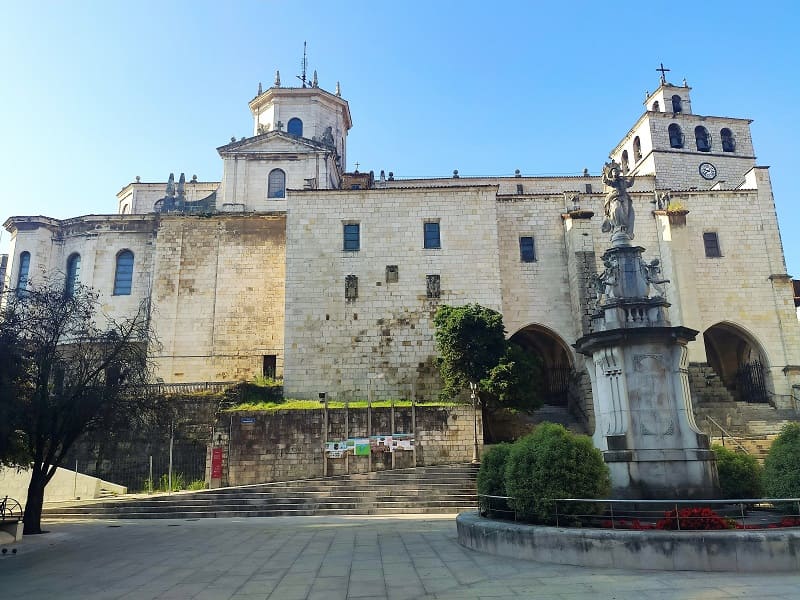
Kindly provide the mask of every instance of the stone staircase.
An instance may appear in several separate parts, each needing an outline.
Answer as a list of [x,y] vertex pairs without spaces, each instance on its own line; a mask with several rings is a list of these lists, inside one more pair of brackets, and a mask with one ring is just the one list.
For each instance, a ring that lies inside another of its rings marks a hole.
[[474,510],[477,503],[475,480],[478,468],[469,464],[411,468],[343,476],[190,492],[131,499],[127,498],[46,508],[43,512],[44,519],[126,519],[242,517],[328,515],[385,515],[409,513],[455,513],[466,510]]
[[[785,424],[798,420],[798,415],[792,410],[779,410],[770,405],[737,401],[712,368],[708,364],[692,363],[689,367],[689,379],[696,424],[704,431],[710,435],[712,443],[724,445],[738,451],[745,449],[761,461],[766,457],[772,442]],[[725,430],[724,436],[719,427],[710,421],[709,416]]]

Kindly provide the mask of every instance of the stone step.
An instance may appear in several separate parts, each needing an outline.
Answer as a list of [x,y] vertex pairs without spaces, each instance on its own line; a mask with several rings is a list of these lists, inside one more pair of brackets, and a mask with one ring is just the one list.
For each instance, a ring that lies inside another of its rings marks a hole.
[[43,512],[47,519],[104,518],[200,518],[222,516],[267,516],[297,514],[340,514],[363,515],[367,514],[456,512],[466,509],[474,509],[477,502],[475,487],[476,467],[469,465],[395,471],[246,486],[133,499],[118,498],[111,500],[69,506],[65,505],[48,507]]

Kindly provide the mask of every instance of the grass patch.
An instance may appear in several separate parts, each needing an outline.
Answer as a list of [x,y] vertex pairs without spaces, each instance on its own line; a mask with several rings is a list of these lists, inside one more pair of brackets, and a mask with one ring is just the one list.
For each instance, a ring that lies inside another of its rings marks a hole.
[[[325,406],[317,400],[286,399],[288,400],[278,402],[274,401],[252,402],[241,403],[226,409],[225,412],[257,411],[266,412],[272,412],[280,410],[316,410],[321,409]],[[366,409],[368,404],[367,400],[354,400],[346,404],[344,401],[328,401],[328,408],[341,409],[347,407],[357,409]],[[459,403],[437,401],[426,403],[416,403],[416,406],[455,406]],[[391,400],[372,401],[372,408],[389,408],[393,405]],[[407,399],[394,400],[394,406],[398,408],[411,407],[411,401]]]

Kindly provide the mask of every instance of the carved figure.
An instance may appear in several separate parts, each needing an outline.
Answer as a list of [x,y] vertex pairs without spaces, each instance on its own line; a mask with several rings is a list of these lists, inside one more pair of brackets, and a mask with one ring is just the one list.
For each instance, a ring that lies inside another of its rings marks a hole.
[[166,189],[166,194],[165,192],[166,197],[170,197],[170,198],[175,196],[175,191],[174,174],[170,173],[167,184]]
[[648,284],[653,287],[658,297],[663,297],[665,293],[665,284],[671,281],[661,277],[661,271],[660,262],[657,258],[648,263],[641,263],[644,276]]
[[635,216],[631,198],[627,191],[634,183],[635,176],[627,177],[623,175],[620,165],[613,160],[603,166],[602,180],[605,185],[611,188],[604,201],[604,212],[605,218],[601,228],[604,233],[613,232],[623,232],[632,240],[634,236],[634,220]]
[[328,146],[334,146],[334,139],[332,133],[332,127],[328,125],[325,129],[322,136],[322,143]]
[[598,300],[601,303],[606,301],[610,298],[616,298],[615,289],[619,282],[619,266],[616,259],[604,256],[603,261],[605,268],[603,272],[599,273],[596,277],[596,288]]

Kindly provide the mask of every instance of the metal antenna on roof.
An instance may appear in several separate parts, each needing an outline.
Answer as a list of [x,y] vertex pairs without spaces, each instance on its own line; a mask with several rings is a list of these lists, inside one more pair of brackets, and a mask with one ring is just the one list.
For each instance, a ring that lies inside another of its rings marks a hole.
[[301,62],[301,70],[302,74],[296,77],[302,82],[302,87],[306,89],[307,71],[307,54],[306,50],[307,46],[306,41],[304,41],[304,47],[303,58]]

